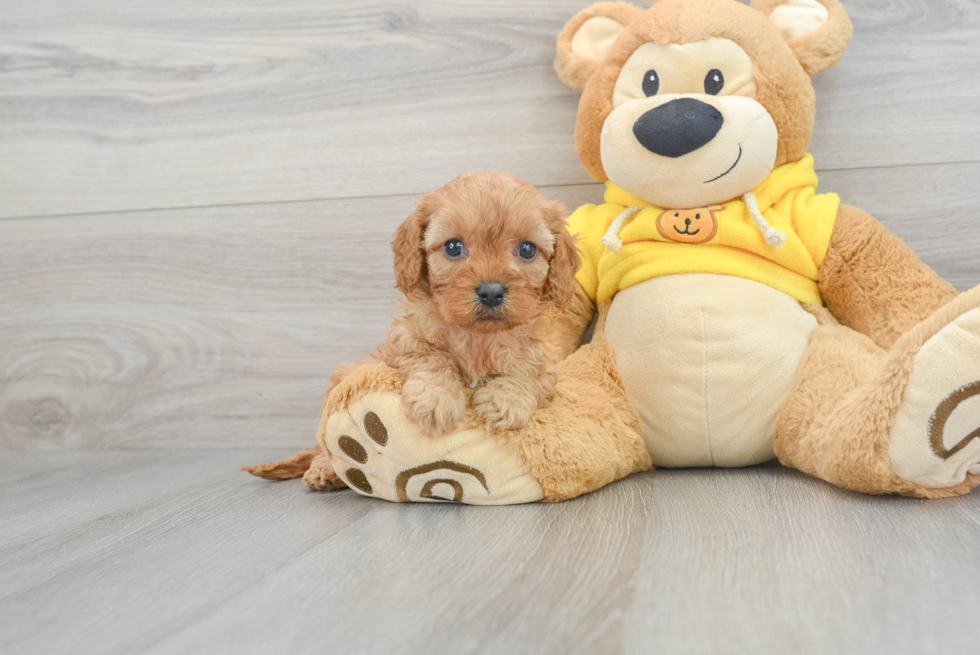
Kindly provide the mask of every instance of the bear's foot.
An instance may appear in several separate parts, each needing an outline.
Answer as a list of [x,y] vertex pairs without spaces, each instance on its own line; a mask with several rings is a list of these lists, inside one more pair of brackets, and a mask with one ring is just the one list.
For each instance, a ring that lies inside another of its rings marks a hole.
[[[895,474],[919,487],[907,495],[927,497],[953,496],[965,493],[980,482],[980,287],[964,294],[952,303],[962,312],[932,334],[912,356],[907,384],[892,424],[888,452]],[[930,320],[941,319],[939,313]]]
[[480,505],[510,504],[540,501],[544,495],[541,487],[515,453],[482,427],[469,409],[456,431],[438,438],[431,437],[407,417],[401,394],[393,390],[377,390],[354,399],[329,413],[322,439],[335,471],[348,486],[363,495],[398,502],[457,502]]

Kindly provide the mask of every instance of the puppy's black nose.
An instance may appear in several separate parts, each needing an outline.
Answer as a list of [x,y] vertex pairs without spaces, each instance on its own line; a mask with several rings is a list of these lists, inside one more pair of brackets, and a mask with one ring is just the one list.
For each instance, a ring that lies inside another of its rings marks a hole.
[[633,132],[639,143],[652,152],[659,155],[674,158],[690,153],[711,141],[721,129],[724,121],[722,114],[715,108],[708,104],[693,98],[678,98],[646,112],[638,118],[633,127]]
[[493,281],[488,282],[482,282],[476,289],[476,294],[481,305],[488,308],[493,308],[502,304],[507,294],[507,290],[505,286],[499,282]]

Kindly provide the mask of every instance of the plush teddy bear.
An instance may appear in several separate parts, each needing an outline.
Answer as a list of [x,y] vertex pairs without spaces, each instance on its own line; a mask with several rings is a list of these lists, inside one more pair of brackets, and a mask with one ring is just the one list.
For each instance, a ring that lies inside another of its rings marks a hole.
[[[980,287],[960,295],[873,217],[830,194],[818,194],[813,160],[807,152],[814,120],[814,90],[809,79],[842,58],[853,29],[838,0],[661,0],[648,9],[621,2],[599,2],[576,15],[559,35],[556,70],[563,81],[582,93],[575,133],[577,151],[590,175],[606,184],[604,204],[579,207],[568,220],[582,254],[579,297],[565,308],[567,325],[584,328],[598,308],[594,338],[560,363],[556,400],[521,430],[492,434],[470,413],[458,433],[431,439],[405,418],[397,374],[380,364],[358,367],[327,396],[318,437],[323,450],[313,486],[349,485],[360,493],[391,500],[449,500],[481,504],[567,499],[648,467],[745,466],[773,459],[844,488],[869,493],[896,493],[927,498],[960,495],[980,483]],[[576,330],[568,330],[568,352],[578,345]]]

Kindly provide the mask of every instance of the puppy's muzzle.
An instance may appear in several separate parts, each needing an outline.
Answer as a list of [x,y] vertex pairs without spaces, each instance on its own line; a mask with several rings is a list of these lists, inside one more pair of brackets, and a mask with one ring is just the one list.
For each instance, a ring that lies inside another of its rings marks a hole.
[[476,287],[475,291],[479,304],[488,309],[495,308],[503,304],[507,294],[507,289],[502,283],[495,281],[486,281],[481,283]]

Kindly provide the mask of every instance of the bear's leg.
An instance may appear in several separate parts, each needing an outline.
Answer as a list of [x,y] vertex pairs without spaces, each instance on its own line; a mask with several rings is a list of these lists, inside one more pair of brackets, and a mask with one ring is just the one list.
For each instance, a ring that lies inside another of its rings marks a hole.
[[841,205],[826,258],[820,268],[819,289],[828,309],[841,323],[866,335],[883,348],[891,348],[901,336],[957,297],[956,289],[923,263],[912,249],[872,216],[855,207]]
[[617,366],[615,352],[605,335],[604,327],[609,308],[608,304],[600,308],[592,340],[559,364],[555,398],[549,406],[538,410],[523,429],[496,435],[518,452],[530,472],[541,484],[546,502],[560,501],[588,493],[630,474],[652,468],[651,457],[642,438],[639,417],[630,402]]
[[813,310],[820,321],[778,422],[775,449],[781,462],[837,485],[866,493],[896,493],[925,498],[957,496],[980,484],[980,287],[955,298],[902,336],[888,352],[881,349],[867,337],[838,324],[826,310]]
[[384,364],[363,366],[350,373],[329,395],[322,416],[318,438],[341,480],[362,495],[396,501],[431,501],[446,500],[474,504],[493,504],[565,500],[592,491],[625,476],[651,467],[650,457],[639,431],[639,418],[630,403],[616,365],[614,351],[602,332],[603,311],[597,324],[595,339],[559,364],[554,402],[538,410],[523,428],[506,431],[490,431],[470,407],[456,431],[435,439],[407,418],[400,393],[401,377]]

